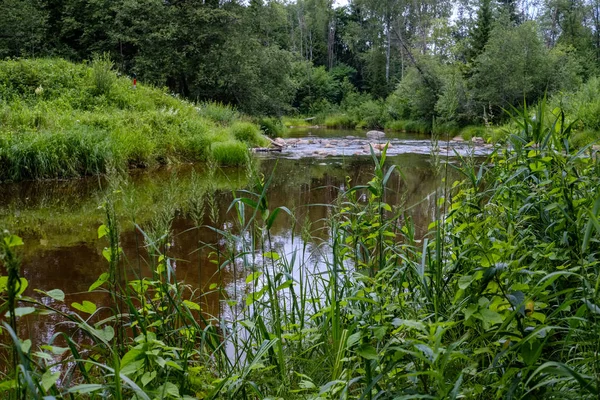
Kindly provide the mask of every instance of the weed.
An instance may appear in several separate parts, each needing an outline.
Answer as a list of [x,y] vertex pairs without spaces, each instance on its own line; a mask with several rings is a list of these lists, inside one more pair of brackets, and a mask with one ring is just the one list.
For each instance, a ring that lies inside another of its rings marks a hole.
[[221,142],[213,143],[211,150],[211,157],[218,165],[225,166],[234,166],[245,165],[248,161],[248,149],[246,145],[239,142],[227,141],[225,142]]

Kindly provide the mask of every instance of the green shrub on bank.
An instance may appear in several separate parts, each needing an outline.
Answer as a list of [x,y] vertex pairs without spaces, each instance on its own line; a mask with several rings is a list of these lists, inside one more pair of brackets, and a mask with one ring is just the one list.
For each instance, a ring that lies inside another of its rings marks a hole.
[[435,124],[432,130],[434,133],[442,135],[448,135],[453,136],[457,135],[460,131],[460,127],[459,126],[456,122],[452,121],[448,122],[446,122],[439,124]]
[[484,137],[486,134],[486,128],[483,126],[477,126],[471,125],[466,127],[461,130],[460,135],[463,139],[468,140],[470,140],[474,137]]
[[242,143],[230,140],[231,141],[219,142],[213,143],[211,147],[211,157],[218,165],[225,166],[238,166],[245,165],[248,161],[248,149],[246,145]]
[[286,127],[305,127],[314,125],[314,120],[307,120],[306,118],[296,117],[283,117],[282,120],[282,124]]
[[346,114],[337,114],[326,117],[324,125],[328,128],[352,129],[356,127],[357,123],[353,118]]
[[280,119],[276,118],[268,117],[263,117],[258,120],[258,124],[262,132],[267,136],[272,138],[282,136],[285,132],[285,127]]
[[222,103],[216,102],[203,102],[197,106],[197,110],[199,115],[205,118],[216,122],[223,125],[227,125],[232,123],[237,120],[240,116],[239,112],[234,108],[228,105]]
[[269,141],[262,135],[260,130],[257,125],[247,122],[235,122],[230,129],[231,133],[235,139],[246,143],[252,147],[263,147],[268,145]]
[[571,137],[570,142],[572,146],[576,148],[580,148],[592,144],[600,142],[600,132],[588,129],[583,130],[575,132]]
[[176,98],[158,89],[140,84],[134,90],[129,79],[117,76],[109,59],[104,56],[95,59],[90,65],[71,63],[61,59],[9,60],[0,62],[0,181],[7,180],[66,178],[92,174],[101,174],[108,171],[184,161],[203,161],[209,158],[212,142],[243,140],[253,146],[261,146],[267,144],[257,126],[247,122],[238,122],[239,114],[233,108],[219,104],[205,103],[198,106]]

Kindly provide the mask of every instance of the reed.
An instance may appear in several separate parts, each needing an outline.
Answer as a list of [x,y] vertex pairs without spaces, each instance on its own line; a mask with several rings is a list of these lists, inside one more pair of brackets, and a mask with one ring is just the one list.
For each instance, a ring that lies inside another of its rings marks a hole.
[[[449,168],[457,168],[465,179],[443,185],[430,197],[435,216],[425,237],[416,237],[410,208],[386,202],[388,181],[403,172],[387,164],[386,151],[372,153],[373,175],[367,182],[347,182],[334,204],[328,204],[327,239],[316,246],[306,246],[314,232],[305,226],[286,253],[272,240],[273,221],[293,211],[269,204],[268,193],[274,175],[262,176],[248,164],[249,188],[236,192],[228,210],[235,215],[235,225],[225,230],[214,216],[211,228],[216,236],[210,261],[218,266],[217,274],[230,273],[239,280],[233,294],[216,284],[203,292],[178,281],[170,251],[171,222],[177,210],[172,200],[175,184],[164,187],[165,208],[157,209],[154,221],[143,230],[137,227],[144,239],[139,258],[145,260],[150,276],[139,272],[120,256],[117,220],[107,206],[106,221],[99,231],[107,241],[107,273],[89,288],[115,297],[107,318],[90,321],[101,313],[92,302],[57,306],[16,294],[15,301],[28,307],[20,312],[56,312],[83,331],[91,341],[91,353],[71,341],[58,365],[66,369],[60,383],[48,365],[6,326],[17,363],[0,387],[10,398],[56,396],[147,398],[265,399],[500,398],[597,398],[600,381],[599,307],[600,207],[600,163],[585,154],[589,149],[574,150],[570,144],[572,129],[561,113],[549,123],[543,103],[532,116],[527,109],[513,117],[516,129],[510,134],[511,149],[492,153],[486,162],[462,157],[450,165],[437,151],[432,159],[441,181],[447,178]],[[217,316],[203,311],[203,296],[217,291],[223,307]],[[207,200],[208,214],[215,200],[209,192],[193,189],[199,200],[193,203],[194,215],[204,215],[200,198]],[[64,304],[64,293],[46,292],[45,296]],[[51,343],[39,352],[60,351]],[[120,328],[128,333],[119,337],[114,330]],[[5,245],[3,265],[9,264]],[[119,270],[128,272],[114,280]]]

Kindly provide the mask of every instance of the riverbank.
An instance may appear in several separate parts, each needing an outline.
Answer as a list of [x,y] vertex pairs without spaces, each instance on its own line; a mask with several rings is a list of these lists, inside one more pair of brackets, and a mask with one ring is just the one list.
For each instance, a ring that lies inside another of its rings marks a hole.
[[132,79],[116,74],[109,59],[98,58],[88,64],[76,64],[60,59],[29,59],[0,61],[0,180],[57,179],[99,174],[161,164],[211,160],[220,165],[244,165],[247,161],[248,148],[267,144],[256,124],[245,121],[241,115],[230,107],[211,103],[195,104],[171,95],[164,90],[138,83],[134,87]]
[[[599,275],[600,243],[599,209],[600,164],[597,158],[583,157],[564,142],[565,128],[546,124],[542,118],[523,117],[532,129],[511,135],[511,151],[492,153],[484,164],[463,156],[456,167],[464,179],[458,182],[435,154],[423,163],[439,183],[416,196],[432,220],[424,232],[418,232],[414,206],[406,202],[405,170],[389,166],[386,152],[371,157],[372,174],[362,174],[352,165],[335,180],[326,174],[315,185],[330,197],[320,203],[276,184],[289,179],[301,179],[293,187],[310,189],[310,171],[290,161],[278,180],[273,175],[248,171],[250,187],[237,193],[227,210],[233,214],[229,224],[206,217],[212,239],[191,253],[177,247],[184,234],[190,235],[189,242],[197,246],[198,221],[176,227],[174,209],[157,210],[156,224],[133,239],[123,235],[109,198],[104,204],[105,222],[93,231],[107,247],[93,255],[99,279],[80,284],[74,298],[50,287],[30,288],[5,308],[18,317],[2,328],[7,332],[21,332],[29,318],[50,315],[65,324],[53,323],[52,338],[42,347],[4,335],[6,346],[15,352],[5,363],[9,373],[0,388],[14,398],[22,392],[63,398],[105,393],[143,399],[160,398],[168,389],[169,398],[239,399],[274,398],[301,400],[343,397],[352,400],[375,398],[488,398],[491,391],[497,398],[596,398],[598,393]],[[23,241],[2,231],[0,251],[10,273],[18,273]],[[208,269],[210,281],[176,282],[181,274],[205,274]],[[300,199],[300,208],[282,206],[270,193],[284,200]],[[422,189],[424,177],[414,176],[412,187]],[[287,240],[277,234],[287,225],[292,233]],[[308,208],[318,214],[308,218],[297,212]],[[12,291],[18,293],[17,280],[12,279]],[[62,347],[55,339],[66,339]]]

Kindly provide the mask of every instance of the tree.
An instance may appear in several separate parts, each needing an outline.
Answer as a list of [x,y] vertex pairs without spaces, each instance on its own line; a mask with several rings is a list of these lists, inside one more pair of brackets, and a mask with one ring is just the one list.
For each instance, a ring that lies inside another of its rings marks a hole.
[[476,100],[476,114],[482,115],[484,111],[490,113],[494,117],[502,116],[502,109],[520,105],[525,101],[531,104],[541,97],[551,84],[552,72],[551,58],[547,49],[542,42],[536,22],[529,21],[515,27],[508,24],[506,16],[495,25],[492,31],[486,49],[474,60],[474,72],[469,82],[471,89]]
[[0,57],[15,56],[28,56],[32,57],[39,56],[44,49],[44,43],[46,38],[48,13],[44,10],[39,2],[35,0],[5,0],[0,3]]

